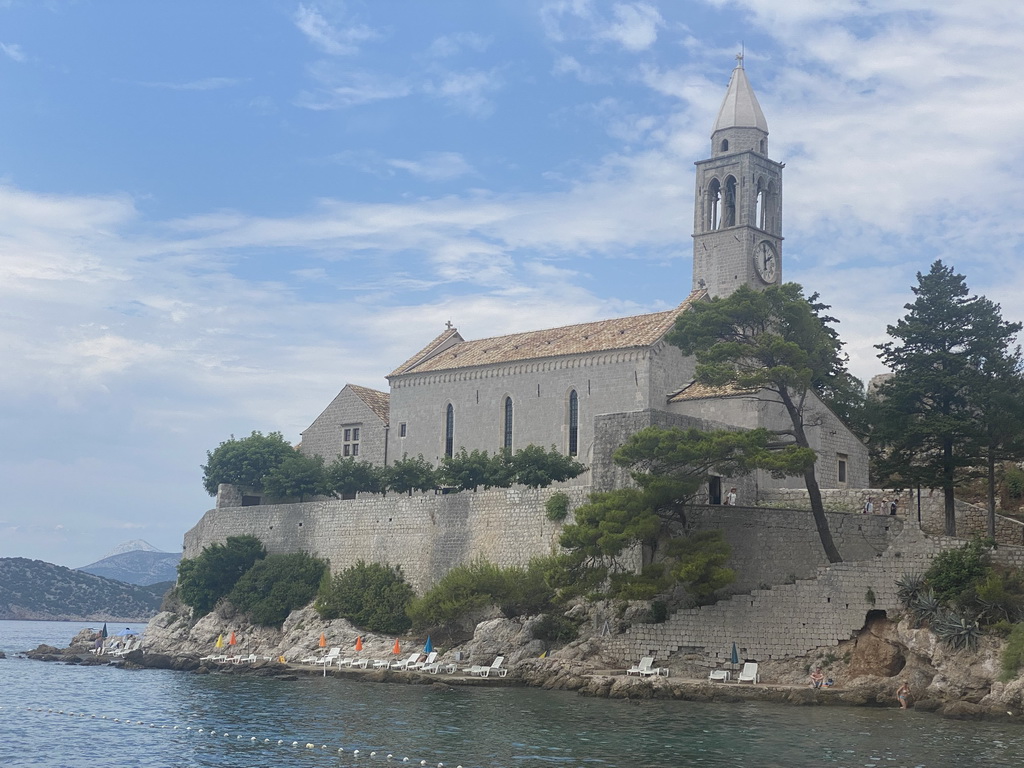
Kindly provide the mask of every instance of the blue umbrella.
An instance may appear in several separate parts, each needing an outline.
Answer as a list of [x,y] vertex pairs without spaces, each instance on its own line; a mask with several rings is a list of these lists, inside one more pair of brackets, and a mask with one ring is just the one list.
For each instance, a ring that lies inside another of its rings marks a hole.
[[432,652],[432,642],[429,634],[424,647],[424,653],[428,654]]
[[732,646],[731,659],[731,663],[736,666],[739,662],[738,652],[736,644],[733,642]]

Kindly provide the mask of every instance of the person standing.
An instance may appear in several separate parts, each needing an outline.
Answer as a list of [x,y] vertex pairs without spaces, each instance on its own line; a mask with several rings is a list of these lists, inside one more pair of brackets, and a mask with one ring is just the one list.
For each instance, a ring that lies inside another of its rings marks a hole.
[[904,710],[908,708],[909,700],[911,691],[906,681],[903,681],[896,693],[896,697],[900,704],[900,708]]
[[889,509],[889,516],[897,516],[897,506],[898,506],[896,497],[890,502]]
[[732,506],[736,506],[737,502],[737,491],[735,487],[731,488],[726,496],[725,505]]
[[874,506],[872,497],[868,497],[864,505],[862,512],[864,514],[873,514],[874,510]]

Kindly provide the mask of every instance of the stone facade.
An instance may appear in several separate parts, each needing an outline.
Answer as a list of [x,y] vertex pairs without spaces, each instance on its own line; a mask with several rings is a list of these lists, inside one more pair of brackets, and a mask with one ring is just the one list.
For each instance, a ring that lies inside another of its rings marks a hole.
[[353,385],[346,385],[330,404],[302,434],[301,451],[308,456],[320,455],[329,463],[338,457],[346,458],[351,456],[357,459],[380,465],[387,464],[388,394]]

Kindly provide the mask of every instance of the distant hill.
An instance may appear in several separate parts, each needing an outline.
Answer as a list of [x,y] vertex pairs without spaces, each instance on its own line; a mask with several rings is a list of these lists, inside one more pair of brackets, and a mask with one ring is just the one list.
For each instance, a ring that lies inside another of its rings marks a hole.
[[164,593],[171,586],[167,583],[147,587],[133,585],[45,562],[23,558],[0,558],[0,619],[13,620],[43,620],[131,622],[148,619],[157,613]]
[[177,566],[182,554],[176,554],[161,552],[143,540],[133,540],[122,544],[102,559],[94,563],[78,568],[77,570],[130,584],[145,586],[166,582],[174,582],[177,578]]

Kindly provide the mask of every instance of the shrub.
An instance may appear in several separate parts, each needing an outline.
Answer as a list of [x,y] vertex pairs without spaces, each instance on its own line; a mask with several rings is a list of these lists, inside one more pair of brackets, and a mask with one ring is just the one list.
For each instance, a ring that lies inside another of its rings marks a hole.
[[325,469],[325,490],[338,496],[354,498],[355,494],[359,492],[374,493],[383,493],[385,489],[384,469],[365,461],[358,461],[353,457],[343,458],[339,457]]
[[977,583],[984,579],[988,571],[983,542],[975,540],[958,549],[946,550],[936,555],[924,578],[941,602],[945,603],[959,600],[970,593]]
[[439,484],[437,471],[421,454],[414,458],[405,457],[384,468],[383,478],[385,486],[396,493],[407,493],[411,495],[413,490],[427,491],[437,489]]
[[668,618],[669,613],[668,608],[668,604],[662,600],[654,600],[651,604],[649,622],[655,624],[660,623],[664,623]]
[[238,439],[232,438],[222,443],[212,452],[207,451],[207,463],[202,466],[204,473],[204,487],[211,496],[216,495],[218,484],[226,483],[252,487],[262,491],[265,477],[286,459],[295,456],[295,451],[278,431],[267,435],[254,431],[249,437]]
[[1012,499],[1019,499],[1024,498],[1024,469],[1016,465],[1011,465],[1006,467],[1003,478],[1004,487],[1007,496]]
[[453,456],[444,456],[439,475],[444,485],[461,490],[476,490],[483,485],[485,489],[493,487],[508,487],[512,484],[513,472],[508,460],[507,452],[500,451],[491,456],[487,451],[475,450],[468,452],[464,448]]
[[918,596],[925,588],[925,580],[923,574],[915,573],[903,573],[896,581],[897,596],[900,602],[903,606],[908,608],[912,606]]
[[958,612],[953,611],[940,614],[931,624],[932,631],[941,642],[955,650],[974,650],[982,633],[980,626],[976,620]]
[[560,482],[574,478],[586,471],[586,467],[572,457],[560,453],[552,446],[549,452],[537,445],[530,445],[514,453],[510,460],[514,476],[514,482],[532,488],[540,488],[549,486],[554,482]]
[[354,565],[323,580],[314,607],[321,617],[326,619],[345,618],[360,627],[387,634],[399,634],[408,630],[411,623],[405,611],[414,596],[412,588],[405,580],[400,568],[378,563],[369,563],[361,560]]
[[576,639],[579,634],[579,628],[576,623],[562,615],[546,613],[533,625],[532,632],[534,638],[540,640],[551,643],[564,644]]
[[1024,619],[1024,587],[1020,573],[998,566],[993,566],[986,579],[975,587],[975,597],[981,619],[986,623],[993,623],[1001,621],[1014,622]]
[[1013,626],[1003,650],[1001,661],[1002,671],[1000,679],[1004,682],[1008,682],[1016,677],[1018,672],[1024,664],[1024,623],[1018,623]]
[[327,570],[327,562],[303,552],[288,554],[272,555],[256,562],[238,581],[227,597],[234,606],[250,615],[254,623],[265,626],[281,626],[291,611],[304,607],[312,601]]
[[319,495],[325,491],[324,461],[321,456],[309,457],[294,451],[278,465],[269,471],[263,480],[263,488],[266,493],[279,499],[298,499],[303,502],[307,496]]
[[242,575],[252,567],[254,563],[266,557],[266,551],[261,541],[253,536],[228,537],[225,544],[214,544],[207,547],[195,558],[181,560],[178,565],[178,595],[183,602],[193,608],[198,618],[210,612],[218,600],[228,595]]
[[673,571],[673,575],[684,584],[687,590],[700,605],[712,602],[713,593],[735,581],[735,571],[724,566],[732,552],[721,530],[697,531],[671,541],[668,552],[679,561]]
[[926,588],[917,595],[913,602],[909,607],[909,611],[914,624],[918,626],[932,621],[938,617],[942,610],[942,603],[930,588]]
[[547,518],[554,522],[560,522],[567,518],[570,502],[568,495],[562,492],[556,492],[549,497],[545,503],[545,509]]

